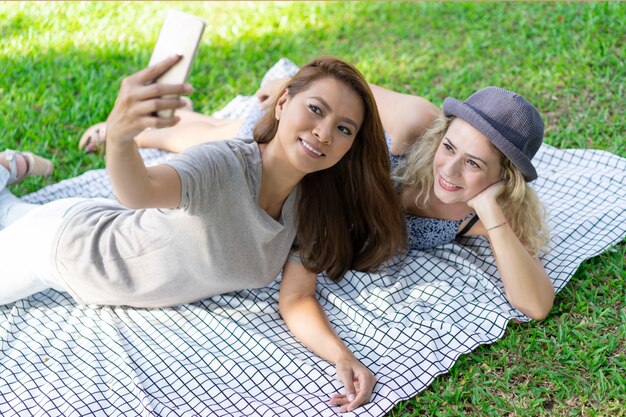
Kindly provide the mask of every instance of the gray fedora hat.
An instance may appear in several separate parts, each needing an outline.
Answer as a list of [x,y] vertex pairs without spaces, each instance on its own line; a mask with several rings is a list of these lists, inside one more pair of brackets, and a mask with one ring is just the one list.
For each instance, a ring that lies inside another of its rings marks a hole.
[[473,94],[463,102],[451,97],[444,99],[443,110],[446,116],[456,116],[467,122],[487,137],[521,172],[527,181],[532,181],[537,178],[537,172],[531,161],[542,143],[544,131],[544,123],[537,109],[523,97],[517,93],[496,87],[486,87]]

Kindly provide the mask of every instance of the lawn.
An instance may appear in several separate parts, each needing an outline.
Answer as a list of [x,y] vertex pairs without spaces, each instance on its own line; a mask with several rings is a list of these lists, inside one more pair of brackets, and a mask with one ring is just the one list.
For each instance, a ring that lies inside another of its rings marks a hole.
[[[52,2],[48,3],[0,2],[0,146],[34,151],[55,160],[57,168],[53,182],[105,165],[99,156],[80,153],[76,145],[82,131],[91,124],[105,119],[114,102],[121,78],[146,66],[166,9],[171,7],[203,17],[208,23],[190,81],[196,88],[192,96],[197,110],[210,113],[224,106],[235,94],[253,94],[265,71],[282,56],[300,64],[319,54],[332,54],[353,62],[371,82],[406,93],[421,95],[440,105],[448,94],[463,99],[480,87],[496,85],[520,92],[538,107],[546,119],[546,142],[561,148],[601,148],[626,157],[626,137],[624,115],[626,88],[626,3],[476,3],[272,2],[252,3]],[[435,415],[440,416],[542,416],[625,416],[626,380],[626,290],[626,241],[602,254],[584,263],[557,298],[553,310],[544,322],[510,326],[502,340],[461,357],[449,374],[437,378],[427,390],[393,408],[389,416]],[[31,192],[47,184],[43,179],[30,179],[12,189],[19,194]]]

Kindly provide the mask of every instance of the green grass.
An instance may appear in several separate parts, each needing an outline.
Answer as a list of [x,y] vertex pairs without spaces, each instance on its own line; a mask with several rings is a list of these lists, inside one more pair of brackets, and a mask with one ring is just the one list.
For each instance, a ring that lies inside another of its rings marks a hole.
[[[626,3],[317,3],[143,3],[48,3],[5,2],[0,4],[0,146],[35,151],[56,161],[57,169],[53,182],[104,166],[99,156],[80,153],[75,146],[82,131],[89,125],[105,119],[115,99],[121,78],[147,65],[166,8],[172,7],[204,17],[208,24],[191,78],[196,90],[192,97],[198,110],[209,113],[220,108],[238,93],[252,94],[266,69],[284,55],[298,64],[320,54],[334,54],[353,62],[372,82],[407,93],[421,95],[440,105],[447,94],[463,99],[480,87],[498,85],[521,92],[542,111],[547,121],[546,142],[559,147],[604,149],[626,157],[624,106],[626,71]],[[544,322],[510,326],[502,340],[461,357],[449,374],[437,378],[427,390],[392,409],[390,416],[542,416],[623,416],[626,393],[625,322],[626,242],[612,249],[584,263],[558,298],[550,315]],[[12,189],[19,194],[31,192],[46,184],[41,180],[30,179]]]

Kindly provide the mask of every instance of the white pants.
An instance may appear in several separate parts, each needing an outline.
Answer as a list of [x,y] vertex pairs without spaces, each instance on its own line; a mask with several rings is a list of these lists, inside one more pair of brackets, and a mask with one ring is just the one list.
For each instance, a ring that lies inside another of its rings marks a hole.
[[0,305],[10,303],[38,292],[51,288],[62,291],[66,291],[65,285],[52,268],[51,250],[54,238],[68,210],[78,202],[85,200],[81,198],[64,199],[41,205],[29,204],[22,201],[7,190],[8,171],[0,165]]

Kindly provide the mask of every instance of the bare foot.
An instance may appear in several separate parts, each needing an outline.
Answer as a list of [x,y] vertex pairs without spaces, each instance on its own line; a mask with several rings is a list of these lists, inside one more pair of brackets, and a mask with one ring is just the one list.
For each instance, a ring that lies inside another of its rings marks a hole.
[[106,136],[106,122],[102,122],[94,125],[88,128],[82,136],[79,141],[78,145],[79,149],[84,149],[86,153],[91,153],[99,151],[101,147],[103,148],[105,144]]

